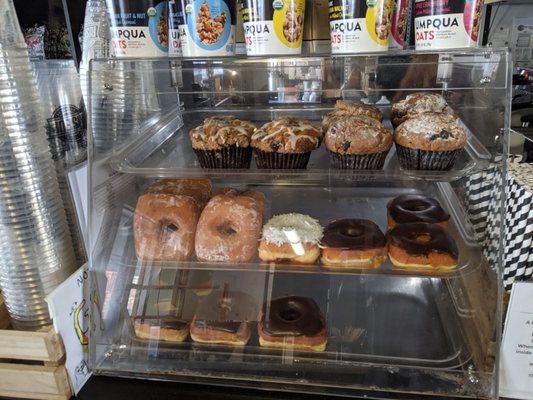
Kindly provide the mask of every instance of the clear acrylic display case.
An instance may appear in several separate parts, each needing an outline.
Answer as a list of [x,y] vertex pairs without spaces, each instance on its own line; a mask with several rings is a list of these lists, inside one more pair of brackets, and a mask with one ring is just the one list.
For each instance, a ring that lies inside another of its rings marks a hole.
[[[473,228],[473,218],[491,208],[501,212],[504,200],[501,176],[505,173],[510,104],[509,55],[506,50],[470,49],[431,53],[399,52],[379,55],[161,60],[95,60],[91,64],[90,129],[90,270],[92,318],[90,348],[91,367],[95,373],[290,391],[379,398],[426,396],[496,398],[501,318],[501,226],[492,223],[485,233]],[[248,263],[212,263],[196,261],[156,262],[136,259],[133,221],[137,200],[149,185],[162,178],[210,178],[214,190],[227,187],[259,190],[266,198],[264,221],[275,215],[292,212],[308,214],[324,225],[337,218],[363,218],[372,220],[387,232],[387,203],[399,194],[416,193],[436,198],[451,216],[448,229],[459,247],[459,264],[453,272],[398,270],[388,261],[375,270],[331,271],[319,264],[302,266],[262,263],[257,256]],[[400,169],[393,146],[382,171],[343,171],[330,169],[324,145],[313,153],[306,170],[258,170],[254,164],[247,170],[201,169],[187,133],[210,115],[233,115],[260,125],[279,116],[292,115],[318,123],[332,109],[337,98],[375,102],[385,115],[385,125],[392,130],[388,117],[391,103],[417,91],[441,92],[469,132],[467,144],[451,171],[408,171]],[[246,319],[251,323],[252,336],[245,347],[196,343],[189,337],[181,343],[166,343],[155,330],[149,340],[137,337],[133,326],[137,318],[172,317],[190,323],[209,290],[212,296],[235,291],[245,296]],[[314,299],[326,322],[328,342],[324,352],[261,348],[256,328],[262,303],[290,294]],[[476,189],[468,185],[470,175],[489,173],[494,181],[493,195],[473,211],[471,204]]]

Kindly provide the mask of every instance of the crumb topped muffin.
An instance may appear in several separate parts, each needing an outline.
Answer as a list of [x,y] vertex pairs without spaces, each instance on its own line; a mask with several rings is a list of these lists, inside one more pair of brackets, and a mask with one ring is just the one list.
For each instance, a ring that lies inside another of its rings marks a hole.
[[401,167],[405,169],[440,170],[448,170],[452,168],[457,156],[466,144],[467,138],[465,130],[452,115],[437,113],[423,113],[404,122],[395,130],[394,138]]
[[310,122],[291,117],[287,117],[276,119],[267,123],[257,130],[252,136],[251,145],[254,150],[254,155],[258,168],[279,168],[283,169],[306,168],[311,152],[319,147],[322,137],[321,132],[313,125]]
[[336,121],[351,116],[357,116],[371,124],[374,121],[379,123],[383,120],[383,115],[379,109],[373,106],[358,102],[349,102],[341,100],[337,100],[334,110],[325,116],[322,123],[323,131],[325,133],[331,124]]
[[254,125],[247,121],[243,121],[231,116],[224,116],[220,117],[210,117],[205,119],[203,124],[191,130],[189,134],[192,144],[194,150],[200,163],[203,168],[249,168],[251,159],[251,137],[256,129]]
[[330,154],[330,160],[333,168],[338,169],[379,169],[383,168],[384,162],[393,142],[392,134],[380,123],[369,123],[358,116],[350,116],[333,122],[329,127],[325,136],[325,145]]
[[440,94],[434,93],[421,92],[410,94],[404,99],[392,105],[391,112],[391,123],[396,127],[407,120],[423,113],[429,112],[440,113],[450,115],[455,114],[449,106],[444,98]]

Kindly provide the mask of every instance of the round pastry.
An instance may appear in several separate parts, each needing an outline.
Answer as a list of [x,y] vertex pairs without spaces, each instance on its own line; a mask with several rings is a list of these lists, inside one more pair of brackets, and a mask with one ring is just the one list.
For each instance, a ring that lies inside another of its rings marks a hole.
[[394,134],[394,140],[400,165],[403,169],[414,170],[450,170],[453,166],[457,157],[466,144],[467,137],[464,129],[452,115],[433,113],[424,113],[410,119],[398,126]]
[[448,105],[445,99],[440,94],[424,92],[420,92],[407,95],[406,98],[392,105],[390,118],[394,128],[407,120],[423,113],[430,112],[441,113],[453,116],[454,112]]
[[196,270],[192,271],[187,271],[189,272],[188,276],[187,287],[193,291],[197,296],[206,296],[212,293],[213,287],[214,285],[212,279],[212,272],[205,270]]
[[258,168],[263,169],[304,169],[307,165],[312,151],[319,147],[322,136],[321,132],[309,122],[290,117],[285,117],[267,123],[257,130],[252,136],[252,140],[251,145],[254,151],[254,157]]
[[196,256],[200,261],[223,262],[248,262],[255,256],[261,231],[264,208],[264,204],[260,201],[263,197],[253,191],[241,192],[233,189],[224,193],[215,195],[205,207],[198,222],[195,243]]
[[189,323],[172,316],[166,316],[164,317],[135,317],[133,323],[135,334],[139,339],[148,340],[152,340],[175,343],[181,343],[186,339],[189,333]]
[[419,195],[404,194],[392,199],[387,206],[387,216],[389,229],[393,228],[400,223],[421,222],[434,223],[446,228],[450,217],[444,210],[436,199]]
[[148,193],[139,197],[134,214],[134,237],[136,253],[139,259],[150,261],[180,261],[189,260],[194,250],[194,240],[199,213],[198,207],[195,200],[188,196],[157,193]]
[[345,118],[349,116],[359,116],[365,119],[375,120],[380,123],[383,119],[383,113],[376,107],[359,102],[349,102],[341,100],[337,100],[333,111],[325,116],[322,123],[323,132],[326,132],[330,124],[336,120]]
[[261,240],[259,246],[259,256],[262,261],[271,262],[297,264],[313,264],[318,258],[320,254],[320,249],[318,245],[323,233],[323,228],[316,219],[306,215],[293,213],[274,216],[268,221],[263,228]]
[[324,235],[321,241],[322,253],[321,260],[326,268],[340,269],[353,268],[377,268],[387,259],[387,246],[385,237],[377,225],[373,221],[358,219],[342,219],[334,221],[327,225],[324,231]]
[[196,310],[190,329],[191,338],[196,342],[214,344],[223,344],[235,346],[245,346],[251,337],[251,321],[257,319],[257,310],[254,299],[242,292],[222,291],[218,291],[213,293],[209,296],[201,300]]
[[258,331],[260,346],[298,350],[324,351],[327,343],[327,332],[324,318],[315,302],[309,298],[293,296],[279,298],[266,303],[263,305],[261,317],[258,326]]
[[445,229],[436,224],[421,222],[412,223],[398,224],[388,233],[388,253],[392,263],[397,268],[410,270],[414,269],[423,270],[442,270],[447,271],[452,270],[457,267],[458,261],[458,249],[455,242]]
[[252,151],[250,145],[251,137],[256,128],[251,122],[242,121],[231,116],[224,117],[210,117],[205,119],[203,124],[191,130],[189,134],[192,144],[193,149],[202,168],[249,168],[250,164]]
[[182,195],[191,197],[195,200],[201,210],[205,206],[211,197],[212,189],[211,181],[208,179],[163,179],[156,182],[147,188],[146,193],[159,193],[175,195]]
[[359,117],[350,116],[336,121],[330,124],[325,136],[325,146],[329,150],[331,166],[336,169],[348,169],[359,170],[382,169],[384,165],[387,155],[392,145],[393,141],[391,133],[377,121],[371,125],[367,123]]

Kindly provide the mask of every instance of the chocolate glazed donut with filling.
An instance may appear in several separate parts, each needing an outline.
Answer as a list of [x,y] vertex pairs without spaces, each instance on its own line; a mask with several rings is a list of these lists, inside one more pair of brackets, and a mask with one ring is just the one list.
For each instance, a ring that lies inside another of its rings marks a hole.
[[364,268],[377,268],[387,259],[387,253],[386,238],[377,225],[372,221],[361,219],[342,219],[331,222],[326,228],[321,242],[322,250],[321,260],[325,267],[329,269]]
[[255,320],[257,316],[257,310],[254,299],[250,296],[242,292],[228,291],[225,287],[224,291],[218,291],[207,297],[201,301],[197,309],[190,328],[191,338],[197,343],[224,344],[234,346],[245,346],[251,337],[251,320]]
[[456,268],[458,263],[459,253],[456,243],[444,228],[436,224],[417,222],[413,223],[397,224],[388,234],[388,251],[390,259],[394,266],[401,269],[436,270],[450,271]]
[[261,347],[269,347],[299,350],[324,351],[327,343],[327,335],[325,321],[318,306],[312,299],[303,297],[293,296],[280,298],[267,302],[263,305],[262,313],[258,328],[259,339]]
[[388,214],[387,216],[389,229],[394,228],[396,224],[402,223],[419,222],[435,223],[445,228],[448,226],[450,215],[444,211],[440,204],[436,199],[419,195],[407,195],[398,196],[389,202],[387,208]]

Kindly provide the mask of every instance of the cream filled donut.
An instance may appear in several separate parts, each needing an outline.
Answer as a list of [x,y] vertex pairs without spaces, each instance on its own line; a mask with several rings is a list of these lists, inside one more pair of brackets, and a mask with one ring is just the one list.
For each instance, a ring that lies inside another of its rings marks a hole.
[[323,228],[317,220],[307,215],[295,213],[289,213],[275,216],[268,221],[263,228],[261,241],[259,247],[259,256],[262,261],[295,264],[314,264],[320,255],[320,249],[318,244],[323,234]]

